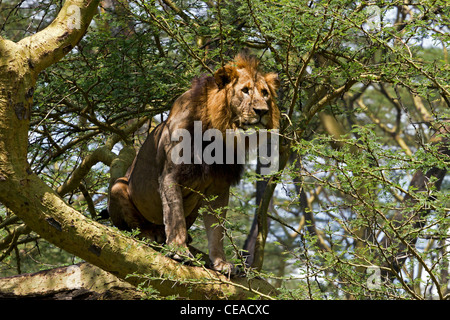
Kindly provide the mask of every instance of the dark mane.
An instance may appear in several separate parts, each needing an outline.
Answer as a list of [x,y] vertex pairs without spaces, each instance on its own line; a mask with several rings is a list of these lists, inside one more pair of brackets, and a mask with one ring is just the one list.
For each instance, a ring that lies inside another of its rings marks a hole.
[[[223,155],[222,164],[212,163],[214,164],[208,164],[203,161],[199,164],[194,164],[194,152],[191,153],[191,164],[185,164],[183,163],[176,166],[176,175],[181,184],[185,184],[189,185],[193,182],[191,181],[200,179],[205,181],[211,178],[215,180],[218,179],[233,185],[237,184],[240,180],[244,169],[244,164],[237,164],[237,156],[235,152],[233,164],[227,164],[225,159],[226,153],[226,144],[223,139]],[[194,128],[193,123],[186,128],[190,133],[192,138],[194,135]],[[212,142],[208,141],[202,141],[202,155],[205,148]],[[194,150],[194,142],[192,139],[191,144],[191,150]]]
[[192,82],[191,88],[192,92],[192,97],[196,97],[204,95],[207,91],[218,87],[213,76],[206,75],[202,75],[202,76],[194,78]]
[[196,107],[206,105],[207,102],[208,92],[213,89],[217,89],[217,85],[215,82],[214,77],[206,75],[202,75],[204,76],[197,77],[193,79],[191,87],[191,99],[195,104]]
[[244,165],[240,164],[213,164],[209,165],[205,163],[200,164],[183,164],[177,165],[177,169],[176,175],[177,179],[181,185],[191,186],[193,181],[201,179],[201,180],[206,181],[211,178],[215,180],[221,181],[225,181],[231,185],[236,185],[240,181],[242,174],[244,170]]

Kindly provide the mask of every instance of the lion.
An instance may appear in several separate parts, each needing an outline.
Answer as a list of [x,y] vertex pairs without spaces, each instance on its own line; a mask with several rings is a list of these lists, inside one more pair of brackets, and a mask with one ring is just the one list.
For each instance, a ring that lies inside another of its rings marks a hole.
[[[121,230],[139,230],[141,236],[160,243],[165,243],[180,248],[189,254],[188,243],[188,231],[199,214],[199,209],[206,205],[212,212],[202,213],[207,236],[209,255],[212,269],[221,272],[232,272],[234,266],[226,260],[223,247],[224,231],[221,221],[226,215],[224,207],[228,205],[230,187],[239,182],[243,169],[243,164],[174,163],[170,157],[177,142],[170,137],[176,130],[183,129],[192,132],[194,121],[201,121],[203,131],[210,129],[216,129],[224,133],[228,129],[236,130],[254,128],[277,129],[279,125],[280,113],[275,101],[279,81],[277,73],[263,73],[258,69],[259,61],[256,57],[244,54],[238,54],[233,61],[218,69],[213,76],[204,76],[194,80],[191,88],[175,101],[167,119],[150,132],[124,177],[117,179],[111,188],[108,209],[113,224]],[[180,260],[180,252],[171,257]]]

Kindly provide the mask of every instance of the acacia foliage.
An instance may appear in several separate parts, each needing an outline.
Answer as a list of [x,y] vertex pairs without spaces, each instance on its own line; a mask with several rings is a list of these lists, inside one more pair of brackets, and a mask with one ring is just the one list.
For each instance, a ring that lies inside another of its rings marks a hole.
[[[195,76],[211,72],[244,48],[262,59],[262,69],[279,72],[281,82],[278,104],[283,114],[282,129],[283,155],[287,160],[269,182],[269,193],[256,189],[256,180],[265,179],[253,174],[254,165],[249,166],[245,181],[233,191],[227,228],[229,254],[240,264],[244,256],[240,250],[250,238],[250,226],[255,212],[268,221],[268,234],[258,230],[265,243],[259,242],[258,250],[264,249],[263,273],[282,289],[282,298],[379,298],[416,299],[448,297],[448,269],[449,183],[446,173],[449,163],[448,138],[450,97],[448,84],[449,8],[446,1],[424,1],[406,4],[402,1],[375,1],[370,3],[355,1],[182,1],[161,0],[153,1],[103,1],[103,8],[78,46],[58,64],[42,72],[35,90],[29,150],[30,167],[72,205],[94,219],[106,205],[110,176],[111,157],[99,158],[84,170],[78,170],[86,158],[108,142],[115,155],[126,146],[139,146],[149,126],[136,130],[126,130],[134,119],[157,122],[164,118],[175,98],[187,89]],[[29,266],[23,262],[35,248],[44,249],[39,259],[54,250],[27,230],[20,238],[10,237],[11,231],[21,226],[12,213],[4,211],[2,215],[4,243],[1,259],[4,267],[14,266],[18,272]],[[20,1],[2,2],[2,35],[13,40],[45,26],[57,9],[58,1],[35,2],[30,25],[23,24]],[[254,192],[272,200],[266,208],[259,209]],[[201,224],[193,227],[194,239],[202,239]],[[80,175],[74,184],[69,183],[74,175]],[[203,240],[193,243],[201,247]]]

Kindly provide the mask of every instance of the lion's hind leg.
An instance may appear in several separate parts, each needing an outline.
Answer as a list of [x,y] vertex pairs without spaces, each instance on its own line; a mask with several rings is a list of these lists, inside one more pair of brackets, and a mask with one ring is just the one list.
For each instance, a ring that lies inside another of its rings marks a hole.
[[116,180],[111,189],[108,209],[110,218],[113,224],[119,229],[129,231],[139,229],[140,232],[139,237],[160,243],[165,243],[165,237],[164,226],[154,224],[145,219],[137,209],[131,200],[128,191],[128,179],[124,177]]

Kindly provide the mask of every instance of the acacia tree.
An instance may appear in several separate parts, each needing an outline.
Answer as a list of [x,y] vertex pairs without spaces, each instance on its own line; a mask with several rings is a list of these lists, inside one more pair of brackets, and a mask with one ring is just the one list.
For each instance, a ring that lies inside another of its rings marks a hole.
[[[230,253],[245,270],[249,279],[256,274],[269,278],[278,287],[281,298],[394,298],[401,299],[448,298],[448,180],[445,173],[449,163],[448,140],[448,7],[445,1],[422,1],[418,4],[399,1],[376,1],[370,4],[356,1],[281,1],[249,0],[237,3],[233,1],[180,1],[162,0],[154,1],[104,1],[101,15],[95,18],[96,24],[62,62],[43,71],[34,87],[33,118],[20,141],[26,141],[26,131],[30,130],[28,159],[32,170],[22,167],[14,190],[9,185],[10,175],[3,174],[5,196],[0,200],[13,211],[3,222],[7,250],[16,250],[22,241],[36,242],[38,235],[29,233],[31,228],[48,240],[62,245],[60,229],[71,231],[76,217],[87,231],[70,233],[79,237],[77,241],[64,238],[64,249],[109,271],[115,266],[129,265],[120,274],[149,272],[151,266],[139,267],[141,252],[135,254],[132,262],[112,249],[116,240],[131,245],[136,240],[116,234],[103,219],[105,227],[93,222],[106,203],[109,181],[123,174],[149,128],[161,120],[175,98],[187,89],[192,78],[202,73],[210,73],[242,49],[250,50],[262,60],[262,68],[280,73],[281,82],[278,103],[283,115],[280,151],[280,171],[269,177],[258,177],[251,165],[243,183],[232,191],[229,220],[225,222]],[[35,203],[43,214],[37,221],[23,214],[35,193],[46,200]],[[194,225],[194,246],[202,246],[202,226]],[[168,271],[173,266],[191,272],[188,268],[164,259]],[[24,195],[26,180],[40,185]],[[59,201],[54,210],[41,204],[50,204],[48,196]],[[72,209],[55,197],[55,193],[72,205]],[[153,273],[146,277],[154,279],[165,276]],[[28,154],[21,153],[22,165]],[[48,185],[44,190],[38,177]]]
[[[87,220],[84,216],[66,204],[60,197],[76,177],[76,172],[68,182],[57,191],[50,188],[31,169],[27,159],[28,135],[32,100],[38,75],[44,69],[59,60],[77,44],[85,32],[97,8],[98,1],[66,1],[54,21],[43,30],[16,43],[0,38],[1,58],[1,122],[0,127],[1,145],[0,182],[0,201],[10,210],[23,220],[26,226],[47,240],[68,251],[134,284],[150,280],[130,274],[146,274],[160,280],[151,281],[161,294],[169,294],[177,282],[176,293],[194,298],[227,296],[242,297],[260,290],[264,293],[271,291],[270,286],[259,280],[251,281],[252,288],[246,280],[237,279],[230,289],[230,282],[222,275],[211,272],[203,268],[182,266],[149,247],[95,222]],[[113,161],[110,154],[104,155],[107,149],[97,149],[97,153],[91,155],[92,160],[84,158],[84,164],[101,160],[107,163]],[[197,284],[194,291],[186,285],[185,281],[196,278],[206,280]],[[117,128],[118,134],[127,135],[127,129]],[[115,143],[106,143],[106,147],[111,149]],[[83,170],[81,165],[77,170]],[[225,284],[221,287],[222,280]]]

